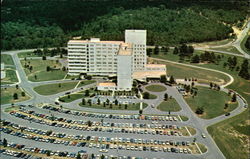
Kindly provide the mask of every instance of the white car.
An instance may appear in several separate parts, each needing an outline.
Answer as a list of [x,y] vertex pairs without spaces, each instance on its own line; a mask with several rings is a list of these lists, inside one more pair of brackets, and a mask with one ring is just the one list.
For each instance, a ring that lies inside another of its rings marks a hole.
[[203,133],[200,135],[204,138],[206,138],[205,134]]

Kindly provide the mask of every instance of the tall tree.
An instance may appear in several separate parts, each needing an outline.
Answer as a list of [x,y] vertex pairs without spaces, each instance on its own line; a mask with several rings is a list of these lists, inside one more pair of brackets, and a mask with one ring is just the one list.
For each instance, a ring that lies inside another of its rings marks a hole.
[[248,64],[248,60],[246,59],[245,59],[242,64],[241,67],[239,74],[239,76],[247,80],[250,79],[250,75],[248,71],[248,66],[249,68]]

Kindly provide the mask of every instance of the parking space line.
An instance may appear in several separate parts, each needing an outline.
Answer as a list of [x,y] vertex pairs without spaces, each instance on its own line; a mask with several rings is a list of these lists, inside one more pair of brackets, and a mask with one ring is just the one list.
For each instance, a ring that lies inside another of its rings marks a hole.
[[183,121],[180,116],[179,114],[178,116],[181,122],[183,122]]
[[200,153],[201,155],[202,153],[198,145],[197,144],[196,142],[195,144]]
[[191,136],[192,136],[190,132],[185,125],[185,128],[189,134]]

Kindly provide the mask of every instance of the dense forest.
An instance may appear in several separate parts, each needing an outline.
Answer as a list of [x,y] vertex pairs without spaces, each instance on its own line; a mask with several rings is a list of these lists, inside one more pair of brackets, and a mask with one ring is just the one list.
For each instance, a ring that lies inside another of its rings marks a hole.
[[81,1],[75,0],[53,1],[46,1],[12,0],[2,2],[1,11],[1,50],[53,47],[65,46],[68,39],[70,39],[74,36],[82,36],[82,38],[89,38],[95,36],[100,37],[104,40],[124,40],[124,29],[147,29],[148,33],[148,44],[169,45],[175,45],[186,42],[198,42],[229,38],[232,32],[231,25],[243,26],[242,23],[248,13],[247,2],[241,2],[229,0],[218,1],[215,3],[201,0],[194,3],[187,0],[171,0],[167,1],[145,0],[103,0]]

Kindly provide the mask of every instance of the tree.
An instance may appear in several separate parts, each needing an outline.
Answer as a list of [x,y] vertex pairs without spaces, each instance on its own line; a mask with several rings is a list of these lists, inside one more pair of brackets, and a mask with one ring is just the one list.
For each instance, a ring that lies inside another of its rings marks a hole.
[[59,82],[58,87],[61,87],[61,83],[60,84]]
[[85,95],[87,98],[90,94],[89,95],[89,90],[87,90],[85,91]]
[[3,145],[5,148],[8,144],[7,140],[4,138],[3,141]]
[[16,89],[19,89],[19,85],[16,85]]
[[194,94],[195,97],[197,95],[197,91],[195,91]]
[[114,102],[116,106],[117,104],[118,106],[118,102],[119,103],[117,99],[116,98]]
[[145,51],[147,51],[147,55],[150,57],[151,57],[152,51],[152,49],[150,48]]
[[68,95],[67,98],[70,99],[70,95]]
[[100,99],[98,97],[97,102],[97,104],[100,105]]
[[32,72],[33,68],[32,66],[29,66],[29,71]]
[[239,76],[247,80],[250,79],[250,75],[248,71],[248,61],[249,60],[245,59],[242,64],[241,67],[239,74]]
[[37,80],[37,75],[34,75],[35,80]]
[[110,101],[109,99],[106,99],[106,104],[109,105]]
[[51,71],[51,70],[50,66],[47,66],[46,69],[47,72]]
[[80,154],[81,153],[78,153],[76,159],[82,159],[82,158]]
[[13,94],[13,99],[16,100],[18,99],[18,94],[16,93]]
[[126,105],[125,103],[125,109],[129,108],[128,107],[127,103]]
[[166,92],[164,95],[164,100],[167,101],[168,99],[168,94]]
[[149,99],[150,98],[150,94],[148,92],[144,92],[143,95],[143,99]]
[[175,80],[173,76],[171,74],[169,82],[172,84],[175,84]]
[[193,57],[192,55],[191,62],[194,63],[199,63],[200,62],[200,58],[199,55],[194,55]]
[[88,103],[90,107],[92,104],[92,100],[90,99],[88,99]]
[[66,71],[66,67],[64,65],[62,68],[62,71]]
[[46,56],[42,56],[42,60],[46,60]]
[[213,87],[213,83],[211,81],[210,83],[210,89],[214,88]]
[[203,114],[204,112],[204,108],[202,107],[197,107],[195,113],[198,114]]
[[86,78],[84,79],[91,80],[92,78],[92,76],[88,75],[84,77]]
[[106,107],[106,103],[104,101],[103,103],[103,107]]
[[157,55],[159,54],[159,46],[156,45],[154,49],[154,54]]
[[143,111],[144,110],[139,110],[139,115],[142,115]]
[[193,83],[192,81],[191,86],[194,87],[194,82]]
[[167,80],[165,75],[161,75],[160,78],[160,82],[165,83]]
[[51,151],[49,150],[47,150],[46,153],[47,156],[50,156]]
[[174,54],[176,55],[179,54],[179,49],[176,47],[175,46],[173,53]]
[[21,94],[23,97],[26,96],[25,92],[21,92]]
[[101,159],[105,159],[105,157],[102,153],[101,158]]
[[225,103],[224,109],[227,109],[228,107],[228,103]]
[[90,128],[91,127],[93,123],[89,120],[88,119],[87,124]]
[[237,97],[236,94],[237,93],[234,93],[231,100],[232,102],[236,102],[236,98],[237,100],[236,96]]

